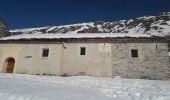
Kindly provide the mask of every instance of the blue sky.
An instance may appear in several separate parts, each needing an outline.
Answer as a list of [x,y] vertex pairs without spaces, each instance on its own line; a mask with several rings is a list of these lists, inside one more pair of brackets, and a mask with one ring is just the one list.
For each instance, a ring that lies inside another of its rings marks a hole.
[[7,28],[10,29],[29,27],[49,26],[56,25],[62,25],[69,24],[86,22],[103,21],[111,21],[111,22],[116,20],[125,19],[135,18],[140,16],[157,14],[163,12],[170,12],[170,0],[0,0],[0,18],[5,20],[7,24]]

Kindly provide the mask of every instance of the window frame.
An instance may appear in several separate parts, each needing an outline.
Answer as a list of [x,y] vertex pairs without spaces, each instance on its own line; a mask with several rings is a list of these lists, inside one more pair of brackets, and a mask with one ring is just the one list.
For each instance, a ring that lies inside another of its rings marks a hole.
[[80,47],[80,56],[85,56],[86,54],[86,47]]
[[49,57],[49,48],[42,48],[42,52],[41,57],[45,58]]
[[131,57],[134,58],[139,58],[139,50],[137,49],[131,49]]

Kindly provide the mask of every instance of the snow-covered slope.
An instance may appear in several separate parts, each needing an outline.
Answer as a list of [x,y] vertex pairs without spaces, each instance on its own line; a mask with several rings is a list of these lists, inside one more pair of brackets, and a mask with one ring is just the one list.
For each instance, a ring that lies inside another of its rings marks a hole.
[[160,36],[170,35],[170,13],[168,12],[164,13],[163,13],[153,16],[147,16],[141,17],[134,19],[127,20],[123,20],[112,22],[96,22],[84,23],[68,25],[54,26],[43,27],[37,28],[30,28],[20,29],[10,30],[11,34],[26,34],[43,33],[41,34],[48,33],[66,33],[70,34],[85,33],[123,33],[146,34]]
[[30,75],[8,74],[2,74],[1,72],[0,77],[0,100],[170,100],[170,81],[160,81],[133,79],[122,79],[118,77],[114,78],[116,79],[110,78],[100,78],[84,76],[65,77],[51,76],[38,76]]

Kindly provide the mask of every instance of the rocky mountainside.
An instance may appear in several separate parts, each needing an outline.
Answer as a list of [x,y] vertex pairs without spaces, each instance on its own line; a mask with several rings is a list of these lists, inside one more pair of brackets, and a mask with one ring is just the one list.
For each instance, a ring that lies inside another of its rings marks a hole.
[[163,36],[170,35],[170,12],[165,12],[167,13],[163,13],[153,16],[146,16],[128,20],[123,20],[112,22],[96,22],[84,23],[68,25],[57,26],[53,26],[36,28],[28,28],[11,30],[10,29],[11,35],[20,34],[32,34],[43,33],[41,34],[50,33],[55,33],[53,34],[62,33],[74,34],[81,33],[124,33],[145,34],[159,36]]

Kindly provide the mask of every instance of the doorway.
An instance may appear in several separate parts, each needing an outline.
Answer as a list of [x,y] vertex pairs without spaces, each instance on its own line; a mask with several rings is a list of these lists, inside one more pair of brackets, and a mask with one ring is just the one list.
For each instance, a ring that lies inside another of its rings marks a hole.
[[15,63],[15,59],[11,57],[9,59],[8,57],[5,61],[5,66],[6,64],[5,68],[5,72],[8,73],[13,73]]

